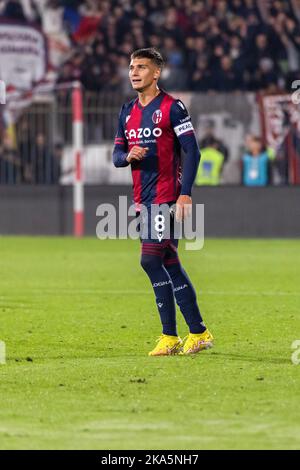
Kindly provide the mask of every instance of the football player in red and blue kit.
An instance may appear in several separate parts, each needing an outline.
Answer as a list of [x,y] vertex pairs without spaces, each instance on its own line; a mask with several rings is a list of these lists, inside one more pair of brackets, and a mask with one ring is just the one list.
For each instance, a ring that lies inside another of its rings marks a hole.
[[[162,54],[152,48],[138,50],[132,53],[129,70],[129,76],[133,89],[137,91],[138,97],[122,106],[119,117],[119,122],[113,154],[113,162],[116,167],[131,166],[133,182],[133,193],[137,211],[142,207],[149,211],[147,222],[154,223],[152,212],[153,207],[157,208],[176,205],[176,220],[180,222],[191,213],[191,192],[200,159],[200,153],[190,117],[183,103],[160,89],[157,84],[163,65]],[[212,346],[213,338],[203,322],[197,303],[195,291],[189,278],[181,265],[177,252],[178,242],[172,234],[172,226],[168,238],[164,237],[163,226],[158,224],[160,232],[157,237],[151,235],[141,238],[141,265],[147,274],[153,287],[162,325],[162,333],[155,348],[148,355],[193,354]],[[175,299],[189,328],[189,335],[182,341],[177,333]],[[185,154],[183,169],[181,167],[181,148]],[[165,219],[155,219],[160,222]]]

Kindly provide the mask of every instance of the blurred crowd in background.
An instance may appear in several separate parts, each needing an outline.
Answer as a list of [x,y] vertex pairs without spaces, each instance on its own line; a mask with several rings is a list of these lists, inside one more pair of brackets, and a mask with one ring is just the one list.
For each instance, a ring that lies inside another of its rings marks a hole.
[[[234,92],[238,93],[263,91],[272,94],[291,90],[291,83],[300,76],[300,0],[110,0],[0,0],[0,19],[16,21],[40,27],[47,37],[49,54],[49,69],[54,76],[57,86],[80,80],[85,91],[85,99],[98,93],[109,96],[116,94],[129,97],[132,93],[128,78],[129,56],[134,49],[153,46],[160,50],[166,62],[159,85],[171,92],[182,91],[212,93]],[[0,144],[0,183],[28,183],[51,184],[59,182],[61,175],[61,164],[65,135],[58,143],[38,125],[30,130],[29,121],[24,118],[25,128],[22,122],[17,125],[17,143],[4,131]],[[273,170],[277,171],[279,184],[288,184],[288,158],[285,151],[276,156],[272,150],[265,147],[260,136],[247,135],[239,154],[240,182],[246,185],[262,186],[274,183]],[[216,185],[221,182],[224,167],[232,157],[221,137],[216,137],[214,127],[209,125],[199,143],[202,155],[196,184]],[[86,116],[86,131],[96,132],[99,128]],[[107,137],[102,129],[101,139],[97,135],[95,141],[112,139],[111,134]],[[103,126],[109,120],[102,116]]]
[[24,139],[20,139],[17,146],[14,145],[8,134],[4,134],[4,138],[0,144],[0,184],[58,184],[61,176],[61,162],[63,150],[63,146],[58,143],[53,147],[49,146],[47,142],[45,133],[40,132],[35,136],[35,141],[28,143],[27,135],[24,135]]
[[[4,138],[0,146],[0,184],[58,184],[62,175],[62,167],[63,145],[58,143],[52,147],[47,144],[44,132],[38,132],[34,141],[28,142],[26,128],[24,134],[19,136],[17,147],[13,145],[9,137]],[[286,157],[275,159],[275,154],[273,150],[265,146],[259,136],[248,134],[245,139],[244,149],[238,162],[240,177],[235,183],[247,186],[266,186],[272,184],[288,184],[288,165]],[[195,182],[196,185],[204,185],[215,186],[221,184],[224,167],[230,156],[229,150],[223,141],[217,137],[212,123],[208,123],[205,129],[203,137],[198,143],[201,150],[201,158]],[[63,172],[64,176],[73,173],[75,167],[70,167]],[[281,176],[279,181],[274,181],[274,174]]]
[[131,0],[0,0],[0,15],[37,24],[43,29],[56,52],[53,61],[58,73],[58,83],[79,79],[87,90],[121,90],[128,92],[128,59],[131,52],[138,48],[154,46],[160,49],[166,61],[161,83],[166,89],[197,91],[222,91],[264,90],[273,92],[279,89],[287,89],[300,71],[300,0],[294,0],[145,0],[141,1]]

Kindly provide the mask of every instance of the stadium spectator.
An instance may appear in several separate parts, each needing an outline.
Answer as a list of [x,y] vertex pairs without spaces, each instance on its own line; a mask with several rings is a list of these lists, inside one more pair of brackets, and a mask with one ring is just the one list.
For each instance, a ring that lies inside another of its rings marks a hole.
[[245,186],[266,186],[269,181],[269,158],[267,150],[263,146],[262,142],[260,138],[256,136],[247,136],[246,144],[247,148],[246,152],[242,158],[242,181]]
[[[56,143],[54,147],[52,162],[50,169],[49,179],[48,183],[51,184],[58,184],[60,181],[62,170],[61,165],[63,153],[63,145],[59,143]],[[71,169],[70,173],[72,173],[74,169]]]
[[0,184],[13,184],[21,182],[21,161],[15,145],[13,139],[8,131],[4,131],[4,133],[0,142]]
[[3,13],[3,16],[16,20],[24,22],[26,22],[26,18],[24,13],[23,8],[19,0],[11,0],[6,2]]
[[220,184],[224,164],[228,159],[228,150],[221,140],[215,136],[214,122],[208,122],[206,126],[204,135],[199,144],[201,152],[201,158],[195,182],[198,185],[216,185]]
[[233,66],[233,62],[231,58],[227,55],[222,55],[221,60],[220,58],[220,63],[217,67],[214,76],[214,90],[221,92],[229,92],[243,89],[244,85],[242,77],[239,73],[234,70]]
[[212,145],[211,147],[207,147],[201,150],[201,158],[195,182],[196,185],[219,185],[223,166],[224,162],[224,155],[214,147]]
[[30,159],[29,163],[31,170],[31,174],[33,178],[33,182],[37,184],[49,184],[51,180],[51,175],[52,159],[51,150],[49,145],[46,141],[46,135],[42,132],[38,132],[36,136],[36,140],[30,147]]
[[229,157],[229,154],[227,146],[219,139],[216,137],[215,132],[215,127],[213,121],[209,121],[205,126],[203,138],[200,140],[199,144],[200,150],[209,147],[213,147],[223,154],[224,159],[224,163],[228,161]]

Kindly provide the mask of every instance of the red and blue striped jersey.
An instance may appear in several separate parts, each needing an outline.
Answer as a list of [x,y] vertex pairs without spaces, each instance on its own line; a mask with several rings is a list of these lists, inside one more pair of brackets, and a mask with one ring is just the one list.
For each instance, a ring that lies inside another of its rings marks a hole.
[[[150,148],[141,162],[133,162],[131,166],[133,182],[134,203],[148,205],[175,202],[180,194],[191,195],[191,190],[197,171],[200,158],[200,154],[191,119],[183,103],[161,90],[159,94],[149,103],[143,107],[137,98],[122,106],[119,116],[118,130],[116,135],[113,156],[113,162],[116,167],[123,167],[128,165],[126,158],[132,147],[137,146]],[[183,171],[181,165],[181,147],[186,154]]]

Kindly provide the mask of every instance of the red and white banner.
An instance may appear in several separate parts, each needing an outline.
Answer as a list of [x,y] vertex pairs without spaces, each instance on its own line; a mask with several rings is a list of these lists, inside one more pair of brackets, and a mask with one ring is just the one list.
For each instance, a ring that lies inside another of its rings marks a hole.
[[34,84],[42,80],[46,74],[47,68],[47,43],[44,34],[38,29],[30,25],[2,20],[0,22],[0,79],[4,81],[7,87],[12,86],[17,89],[30,90]]
[[280,153],[285,155],[288,164],[289,182],[292,184],[300,184],[300,111],[299,104],[294,103],[291,94],[284,94],[280,95],[270,95],[260,96],[260,105],[264,138],[267,145],[273,149],[277,155]]

